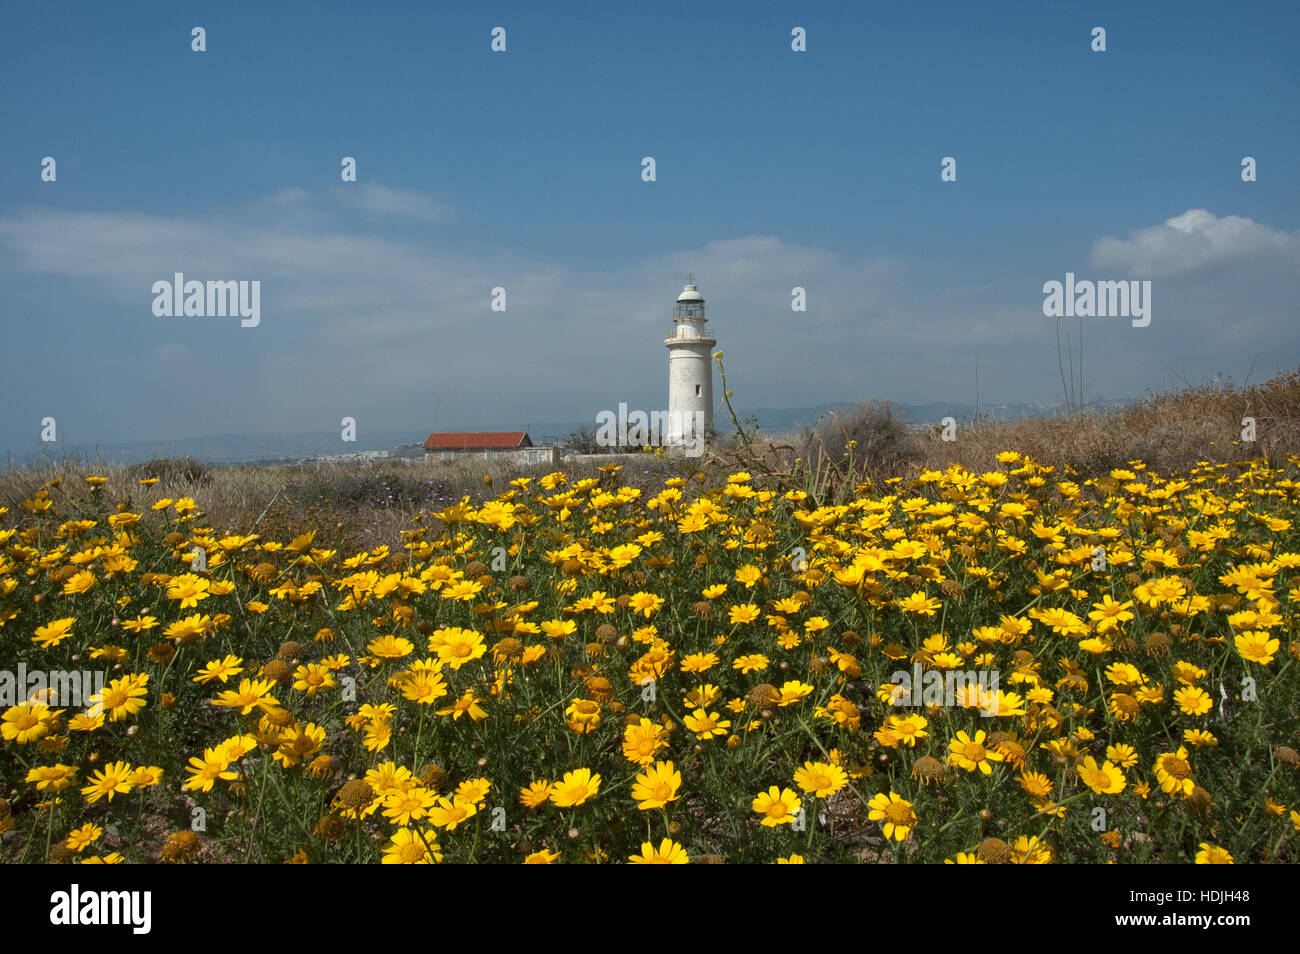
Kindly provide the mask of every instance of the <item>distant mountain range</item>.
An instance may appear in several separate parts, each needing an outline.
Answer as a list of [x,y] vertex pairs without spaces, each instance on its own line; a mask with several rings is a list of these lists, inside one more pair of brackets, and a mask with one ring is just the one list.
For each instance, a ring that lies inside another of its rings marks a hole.
[[[358,431],[356,442],[342,442],[339,431],[290,433],[229,434],[149,442],[104,443],[96,445],[52,444],[26,454],[14,453],[15,464],[79,457],[89,461],[128,464],[164,457],[193,457],[210,464],[258,463],[275,464],[387,451],[393,456],[420,456],[420,446],[428,435],[425,431],[392,431],[376,432]],[[855,406],[849,402],[835,402],[810,407],[737,409],[742,425],[756,417],[760,430],[767,435],[788,434],[812,425],[829,412],[841,413]],[[582,426],[595,427],[595,421],[510,422],[497,425],[445,426],[445,430],[503,431],[525,429],[536,444],[559,441]],[[945,416],[968,422],[976,409],[969,403],[933,402],[919,405],[895,404],[902,417],[914,426],[938,425]],[[980,416],[998,420],[1014,420],[1026,417],[1050,416],[1063,411],[1060,405],[1006,403],[980,406]],[[730,422],[720,417],[715,423],[718,431],[730,430]]]

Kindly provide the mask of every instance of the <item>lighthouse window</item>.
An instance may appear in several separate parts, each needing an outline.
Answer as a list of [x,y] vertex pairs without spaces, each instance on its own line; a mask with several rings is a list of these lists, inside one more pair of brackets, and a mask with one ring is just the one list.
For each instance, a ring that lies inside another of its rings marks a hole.
[[695,396],[701,396],[701,385],[697,384],[695,386]]

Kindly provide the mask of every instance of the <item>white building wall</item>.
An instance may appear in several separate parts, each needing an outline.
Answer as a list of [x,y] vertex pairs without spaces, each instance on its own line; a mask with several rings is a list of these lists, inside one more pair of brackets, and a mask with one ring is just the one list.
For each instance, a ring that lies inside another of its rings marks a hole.
[[[712,343],[670,343],[669,380],[669,420],[664,442],[668,445],[694,444],[698,421],[703,421],[702,430],[707,433],[713,424]],[[702,412],[703,418],[699,417],[697,412]]]

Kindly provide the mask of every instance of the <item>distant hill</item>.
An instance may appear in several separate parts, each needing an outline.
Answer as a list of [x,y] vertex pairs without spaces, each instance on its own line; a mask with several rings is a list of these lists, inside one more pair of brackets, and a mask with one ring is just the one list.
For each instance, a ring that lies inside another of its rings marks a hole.
[[400,445],[423,442],[427,435],[407,431],[391,432],[367,432],[359,429],[356,442],[342,442],[338,430],[328,432],[231,434],[150,442],[105,443],[94,445],[49,445],[28,455],[26,459],[34,463],[50,457],[63,458],[74,455],[86,458],[92,463],[98,460],[127,464],[163,457],[194,457],[205,463],[226,464],[247,462],[297,460],[324,455],[383,450]]
[[[369,431],[359,428],[356,442],[342,442],[339,431],[288,433],[227,434],[169,440],[81,445],[53,444],[34,448],[28,454],[14,453],[15,463],[35,463],[74,456],[90,461],[129,464],[161,457],[193,457],[210,464],[299,462],[316,458],[404,448],[403,456],[418,456],[418,449],[428,435],[426,431]],[[816,423],[827,412],[843,413],[854,406],[849,402],[834,402],[809,407],[736,409],[742,424],[756,417],[762,432],[773,435],[795,432]],[[946,416],[968,423],[975,408],[969,403],[933,402],[919,405],[895,404],[905,419],[917,427],[936,425]],[[980,417],[1001,421],[1053,416],[1062,410],[1059,405],[1015,404],[980,405]],[[595,427],[593,421],[528,422],[522,425],[535,443],[549,443],[561,440],[581,426]],[[493,425],[446,425],[445,430],[513,430],[522,427],[517,421]],[[730,421],[723,417],[714,422],[718,431],[730,431]]]

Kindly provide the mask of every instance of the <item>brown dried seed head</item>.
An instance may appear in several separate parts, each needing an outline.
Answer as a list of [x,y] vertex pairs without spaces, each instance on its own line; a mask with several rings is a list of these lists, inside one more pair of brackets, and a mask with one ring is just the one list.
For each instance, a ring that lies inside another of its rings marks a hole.
[[291,640],[282,643],[277,652],[277,658],[289,662],[298,661],[305,657],[305,649],[300,643]]
[[261,676],[281,685],[286,684],[292,677],[293,671],[289,665],[280,659],[273,659],[262,667]]
[[609,679],[600,675],[593,675],[585,681],[585,687],[595,702],[606,702],[613,698],[613,686]]
[[160,852],[159,859],[165,863],[175,863],[185,860],[199,851],[201,847],[201,842],[198,836],[193,831],[183,830],[170,836]]
[[1114,647],[1117,652],[1124,653],[1134,653],[1139,649],[1139,645],[1133,637],[1125,635],[1118,638],[1114,643]]
[[1167,654],[1170,647],[1171,641],[1168,635],[1161,631],[1157,630],[1151,633],[1147,638],[1145,642],[1145,650],[1148,655],[1155,656],[1163,656]]
[[366,806],[374,799],[375,793],[371,786],[362,779],[353,779],[344,784],[335,797],[335,801],[347,809],[358,810]]
[[998,864],[1007,863],[1010,858],[1010,851],[1006,842],[997,838],[986,838],[979,843],[976,848],[976,855],[989,864]]
[[176,651],[174,645],[168,642],[163,642],[157,644],[150,648],[147,655],[151,662],[160,665],[164,665],[172,659]]
[[296,721],[292,714],[287,709],[276,707],[265,712],[264,716],[268,723],[277,728],[286,728],[294,724]]
[[930,756],[923,756],[914,763],[910,774],[912,779],[924,784],[945,782],[946,772],[944,765],[936,759]]
[[71,862],[76,855],[64,839],[51,847],[49,858],[51,864],[61,864]]
[[1202,818],[1207,817],[1210,810],[1214,804],[1211,794],[1204,788],[1198,784],[1194,784],[1191,794],[1187,796],[1187,802]]
[[780,693],[775,687],[767,683],[758,683],[745,696],[746,700],[755,708],[761,710],[768,709],[776,705],[780,698]]
[[319,818],[314,832],[327,842],[337,842],[347,835],[348,829],[347,825],[341,817],[332,813]]
[[421,783],[427,788],[435,792],[441,789],[446,780],[446,773],[437,763],[429,763],[421,769],[420,776]]
[[512,637],[507,637],[500,640],[494,645],[493,650],[496,655],[511,661],[518,661],[522,656],[524,648],[523,643]]

